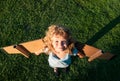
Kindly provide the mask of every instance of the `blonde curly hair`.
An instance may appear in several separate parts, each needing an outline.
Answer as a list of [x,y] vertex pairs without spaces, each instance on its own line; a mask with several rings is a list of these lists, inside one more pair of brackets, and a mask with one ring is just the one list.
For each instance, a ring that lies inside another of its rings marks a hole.
[[55,51],[51,43],[52,43],[51,37],[52,39],[53,35],[58,35],[63,36],[66,40],[67,38],[68,44],[68,49],[64,50],[67,52],[71,53],[71,50],[73,47],[74,46],[73,43],[74,42],[71,36],[70,31],[66,28],[62,26],[58,25],[51,25],[50,27],[49,25],[47,32],[46,30],[46,35],[43,40],[44,40],[44,41],[46,45],[51,51],[55,52]]

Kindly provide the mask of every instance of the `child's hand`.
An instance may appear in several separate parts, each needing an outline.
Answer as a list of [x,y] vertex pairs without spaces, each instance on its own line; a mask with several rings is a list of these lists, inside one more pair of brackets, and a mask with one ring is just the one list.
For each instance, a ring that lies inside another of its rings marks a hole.
[[86,56],[84,54],[78,53],[77,56],[78,54],[79,58],[84,58]]

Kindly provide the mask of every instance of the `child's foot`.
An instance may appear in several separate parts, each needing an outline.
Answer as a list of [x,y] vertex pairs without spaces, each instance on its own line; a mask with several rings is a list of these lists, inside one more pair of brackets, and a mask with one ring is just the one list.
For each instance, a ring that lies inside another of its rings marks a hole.
[[69,71],[69,69],[67,68],[63,68],[63,72],[66,73],[70,72]]
[[55,77],[56,75],[58,78],[59,74],[58,68],[54,68]]

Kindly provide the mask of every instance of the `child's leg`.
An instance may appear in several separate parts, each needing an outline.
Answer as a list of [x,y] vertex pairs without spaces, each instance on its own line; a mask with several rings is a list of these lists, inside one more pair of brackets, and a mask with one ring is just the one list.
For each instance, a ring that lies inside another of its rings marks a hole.
[[55,67],[54,70],[55,75],[58,76],[59,76],[59,72],[57,67]]
[[63,67],[63,72],[68,73],[70,68],[68,67],[64,68]]

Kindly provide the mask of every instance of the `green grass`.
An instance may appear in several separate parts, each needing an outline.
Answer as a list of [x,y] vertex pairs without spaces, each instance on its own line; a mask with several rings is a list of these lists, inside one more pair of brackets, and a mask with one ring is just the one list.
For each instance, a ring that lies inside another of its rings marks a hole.
[[60,24],[70,28],[72,33],[73,37],[81,42],[89,44],[99,48],[117,55],[118,56],[114,59],[110,61],[100,60],[96,59],[90,63],[87,60],[87,58],[81,59],[75,57],[73,62],[71,66],[70,67],[70,72],[67,74],[62,73],[60,77],[56,78],[53,74],[53,70],[49,67],[47,60],[48,56],[44,55],[36,56],[32,54],[31,55],[29,59],[28,59],[21,55],[9,55],[2,52],[0,52],[0,81],[119,81],[120,79],[119,74],[120,76],[120,69],[119,71],[120,65],[120,32],[119,33],[120,27],[120,1],[118,0],[1,0],[0,3],[0,47],[2,47],[23,42],[29,41],[43,37],[44,37],[45,33],[45,31],[49,25],[54,24]]

